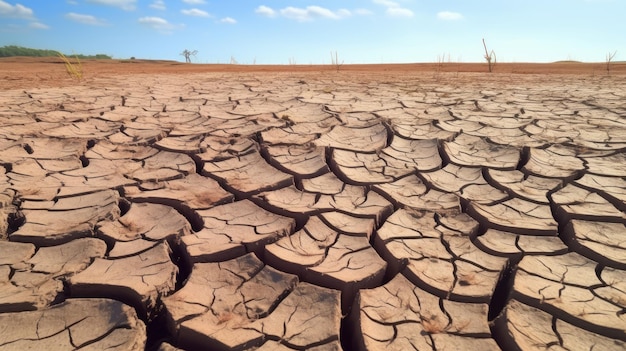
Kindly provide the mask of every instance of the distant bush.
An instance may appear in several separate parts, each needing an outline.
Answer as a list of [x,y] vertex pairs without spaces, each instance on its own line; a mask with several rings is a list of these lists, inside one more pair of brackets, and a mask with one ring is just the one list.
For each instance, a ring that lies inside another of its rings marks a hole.
[[[0,57],[26,56],[29,57],[58,57],[58,52],[54,50],[48,50],[28,48],[14,45],[0,47]],[[78,55],[70,55],[73,57],[77,57],[80,59],[112,59],[112,57],[104,54],[88,55],[76,54]]]

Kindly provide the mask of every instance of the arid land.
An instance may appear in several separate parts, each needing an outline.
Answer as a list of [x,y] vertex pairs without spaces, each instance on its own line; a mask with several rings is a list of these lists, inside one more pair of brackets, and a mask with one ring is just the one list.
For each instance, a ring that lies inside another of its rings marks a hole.
[[69,77],[60,59],[0,58],[0,349],[223,350],[623,350],[626,346],[626,64],[614,62],[608,75],[605,63],[499,64],[488,74],[486,64],[326,65],[207,65],[160,61],[124,60],[84,61],[81,81]]
[[[454,73],[483,73],[488,70],[487,63],[459,63],[455,62],[398,64],[316,65],[255,65],[211,64],[187,64],[175,61],[130,59],[113,59],[111,60],[82,60],[81,64],[85,73],[86,80],[102,77],[130,74],[170,74],[193,73],[286,73],[309,73],[322,74],[326,72],[348,72],[359,72],[403,76],[408,74],[445,72]],[[43,58],[23,57],[0,58],[0,89],[76,85],[71,79],[67,79],[63,61],[56,57]],[[575,61],[564,61],[553,63],[496,63],[493,73],[530,74],[553,75],[551,74],[568,74],[592,76],[607,76],[606,63],[583,63]],[[626,75],[626,62],[621,61],[610,63],[610,75]],[[69,57],[71,62],[76,63],[75,58]]]

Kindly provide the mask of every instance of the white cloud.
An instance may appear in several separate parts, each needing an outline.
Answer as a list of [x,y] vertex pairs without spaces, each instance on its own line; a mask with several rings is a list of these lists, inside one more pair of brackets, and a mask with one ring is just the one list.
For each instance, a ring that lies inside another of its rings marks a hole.
[[338,20],[339,19],[351,16],[352,14],[348,9],[340,9],[335,11],[319,6],[308,6],[304,8],[300,8],[291,6],[281,9],[277,11],[267,6],[261,5],[254,11],[257,13],[269,17],[274,17],[278,14],[284,17],[302,22],[315,20],[321,18]]
[[376,4],[381,5],[386,7],[386,14],[390,16],[399,17],[413,17],[414,15],[413,11],[407,8],[401,7],[399,3],[394,1],[388,0],[371,0]]
[[291,7],[291,6],[280,10],[280,14],[285,17],[298,20],[301,21],[305,21],[308,19],[310,19],[307,10],[301,8]]
[[442,12],[437,13],[437,18],[441,20],[458,20],[463,19],[463,15],[459,13],[455,12],[446,11],[442,11]]
[[210,17],[210,14],[207,12],[199,9],[193,8],[191,9],[185,9],[181,10],[181,13],[185,15],[199,17]]
[[222,23],[232,24],[236,24],[237,22],[236,20],[230,17],[226,17],[224,18],[223,18],[219,21]]
[[135,9],[136,8],[135,4],[137,0],[86,0],[87,2],[92,3],[103,5],[118,7],[122,9],[127,11],[131,11]]
[[321,18],[338,19],[342,16],[328,9],[322,7],[316,6],[308,6],[305,8],[288,7],[280,10],[281,15],[288,18],[294,19],[300,21],[308,21],[312,20],[316,18]]
[[30,19],[34,18],[34,14],[32,9],[24,6],[20,4],[12,5],[2,0],[0,0],[0,16],[5,17],[10,17],[19,18]]
[[166,6],[163,0],[155,0],[151,5],[150,3],[149,7],[152,8],[159,10],[166,10]]
[[260,5],[254,12],[268,17],[275,17],[277,13],[276,12],[276,11],[269,7],[264,5]]
[[50,28],[49,26],[44,24],[40,22],[31,22],[29,25],[29,27],[36,29],[43,29],[45,30]]
[[137,20],[141,24],[157,30],[165,32],[169,32],[170,30],[174,29],[174,26],[164,19],[159,17],[153,17],[147,16],[149,17],[142,17]]
[[104,25],[107,23],[106,22],[95,17],[91,15],[80,14],[71,12],[65,15],[66,18],[79,23],[90,25],[99,26]]
[[352,15],[351,11],[350,11],[346,9],[339,9],[336,14],[343,18],[344,17],[348,17]]
[[32,9],[17,3],[14,6],[2,0],[0,0],[0,17],[5,17],[23,19],[31,21],[28,25],[30,28],[37,29],[49,29],[49,26],[37,20]]
[[195,5],[205,4],[207,2],[204,0],[181,0],[185,3]]

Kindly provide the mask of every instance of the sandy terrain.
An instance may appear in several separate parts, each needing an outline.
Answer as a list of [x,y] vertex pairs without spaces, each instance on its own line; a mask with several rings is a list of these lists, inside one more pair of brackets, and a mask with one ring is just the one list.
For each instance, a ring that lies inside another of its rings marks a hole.
[[626,347],[626,82],[624,65],[616,64],[608,77],[602,64],[499,64],[491,75],[484,64],[349,66],[283,66],[192,65],[169,62],[86,61],[82,82],[72,80],[57,59],[0,59],[0,346],[0,350],[51,349],[176,350],[543,350],[547,349],[622,350]]
[[[169,74],[192,73],[240,73],[244,72],[253,73],[283,72],[300,73],[310,72],[314,73],[337,72],[337,66],[330,65],[242,65],[220,64],[189,64],[173,61],[145,60],[84,60],[82,63],[85,82],[97,78],[129,74]],[[56,57],[46,58],[12,57],[10,58],[0,58],[0,89],[75,85],[76,83],[68,78],[62,60]],[[355,65],[340,65],[339,72],[363,72],[396,76],[417,73],[451,72],[452,73],[484,72],[488,69],[486,63],[449,63],[396,64],[374,65],[369,64]],[[495,66],[494,73],[533,74],[568,74],[598,76],[607,75],[606,63],[580,63],[576,61],[544,64],[528,63],[499,63]],[[611,75],[626,75],[626,62],[616,62],[611,64]]]

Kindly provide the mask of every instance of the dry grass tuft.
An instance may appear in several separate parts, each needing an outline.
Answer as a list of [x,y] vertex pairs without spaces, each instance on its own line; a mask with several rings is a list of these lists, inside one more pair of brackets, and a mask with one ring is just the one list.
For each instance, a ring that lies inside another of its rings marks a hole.
[[447,324],[439,320],[438,316],[432,315],[428,317],[422,317],[421,323],[424,331],[430,334],[438,334],[446,331]]
[[72,63],[65,55],[59,52],[58,53],[58,57],[62,59],[65,65],[66,70],[68,74],[70,77],[79,81],[82,80],[83,76],[83,72],[82,65],[78,57],[78,56],[75,55],[76,61],[76,63]]
[[338,73],[339,71],[341,66],[342,66],[344,62],[343,59],[340,63],[337,51],[332,52],[332,50],[330,54],[331,58],[331,63],[336,69]]

